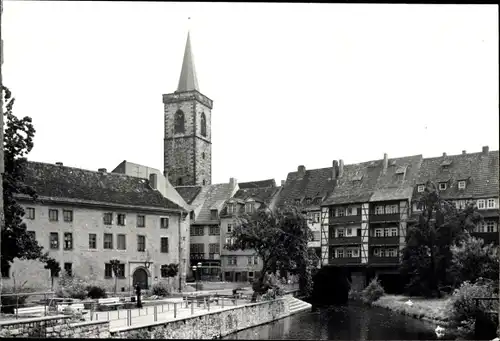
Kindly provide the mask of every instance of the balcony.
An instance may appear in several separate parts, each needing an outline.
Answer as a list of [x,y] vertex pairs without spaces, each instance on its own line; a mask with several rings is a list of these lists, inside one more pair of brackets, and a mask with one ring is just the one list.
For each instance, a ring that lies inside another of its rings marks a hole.
[[330,215],[329,218],[329,224],[332,225],[340,224],[345,223],[361,223],[361,215],[357,215],[339,216],[334,216]]
[[385,246],[386,245],[399,245],[399,236],[381,237],[374,237],[370,236],[369,239],[369,244],[370,246],[381,245]]
[[401,263],[399,257],[384,257],[370,256],[369,259],[369,264],[372,265],[380,265],[384,266],[391,265],[397,266]]
[[481,238],[484,240],[484,244],[488,244],[493,243],[496,245],[500,244],[499,243],[499,236],[498,232],[472,232],[471,235],[477,238]]
[[361,257],[355,257],[349,258],[343,257],[345,258],[329,258],[329,265],[344,265],[342,266],[351,265],[361,265]]
[[353,236],[355,237],[343,237],[329,238],[329,245],[350,245],[361,244],[361,237],[357,236]]
[[399,222],[400,218],[400,214],[398,213],[394,213],[396,214],[371,214],[370,217],[370,223],[387,222]]

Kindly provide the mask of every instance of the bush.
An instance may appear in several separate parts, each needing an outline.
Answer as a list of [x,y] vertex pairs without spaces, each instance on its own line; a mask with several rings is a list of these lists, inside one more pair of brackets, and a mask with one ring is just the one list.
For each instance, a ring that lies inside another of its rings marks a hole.
[[151,294],[154,295],[162,297],[165,297],[170,295],[172,290],[171,289],[168,285],[168,284],[161,282],[157,283],[152,286]]
[[362,296],[362,294],[361,292],[356,290],[350,289],[348,295],[348,299],[350,300],[357,301],[361,300]]
[[59,281],[58,289],[56,290],[56,294],[58,297],[79,299],[84,300],[87,296],[87,286],[85,281],[76,276],[68,276],[65,272],[61,277]]
[[[1,296],[1,302],[2,306],[1,311],[3,313],[13,314],[16,307],[16,305],[23,307],[28,299],[29,295],[21,295],[17,296]],[[14,288],[6,287],[2,287],[2,294],[11,294],[15,292]],[[23,287],[21,291],[16,291],[19,293],[24,293],[35,292],[36,290],[32,288],[27,287]]]
[[90,286],[86,288],[88,293],[87,296],[93,299],[107,298],[106,290],[104,288],[97,286]]
[[452,301],[452,308],[451,317],[452,321],[458,329],[460,333],[469,336],[474,334],[476,315],[480,314],[492,320],[491,322],[498,326],[498,321],[495,315],[486,313],[489,311],[498,311],[498,300],[490,301],[480,300],[476,306],[475,298],[492,297],[496,297],[495,292],[495,282],[488,280],[480,279],[474,284],[468,281],[464,282],[459,288],[455,290],[451,299]]
[[379,281],[378,278],[375,277],[361,293],[361,298],[364,303],[369,304],[370,304],[377,300],[385,294],[384,290]]

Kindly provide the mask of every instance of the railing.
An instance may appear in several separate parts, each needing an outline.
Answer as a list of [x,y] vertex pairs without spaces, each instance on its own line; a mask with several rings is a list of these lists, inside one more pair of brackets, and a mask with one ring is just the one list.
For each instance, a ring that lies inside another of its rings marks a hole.
[[54,292],[26,292],[22,293],[1,293],[2,313],[6,314],[10,314],[17,319],[19,318],[19,309],[26,308],[40,307],[40,312],[24,313],[27,315],[32,314],[32,315],[41,313],[45,316],[49,315],[50,312],[57,311],[57,303],[54,299]]
[[116,326],[130,326],[135,323],[156,322],[160,319],[166,321],[180,317],[188,317],[196,314],[213,311],[221,310],[229,307],[241,305],[249,303],[249,298],[243,298],[239,295],[235,296],[231,295],[201,295],[197,296],[185,296],[181,302],[155,302],[151,305],[145,306],[141,308],[120,309],[104,311],[95,311],[92,308],[87,318],[91,321],[124,321]]

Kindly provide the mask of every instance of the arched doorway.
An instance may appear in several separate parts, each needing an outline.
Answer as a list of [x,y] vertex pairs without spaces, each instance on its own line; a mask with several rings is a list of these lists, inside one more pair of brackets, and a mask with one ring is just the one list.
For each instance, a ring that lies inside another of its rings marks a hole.
[[135,288],[138,283],[142,290],[148,289],[148,275],[145,269],[141,268],[137,268],[134,272],[133,277],[133,287]]

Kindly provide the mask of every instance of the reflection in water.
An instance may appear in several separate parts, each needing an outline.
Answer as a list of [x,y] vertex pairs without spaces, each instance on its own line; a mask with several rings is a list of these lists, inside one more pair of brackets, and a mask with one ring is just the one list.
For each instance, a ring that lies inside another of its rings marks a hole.
[[406,316],[390,312],[389,310],[375,307],[372,308],[352,303],[347,306],[335,306],[313,312],[302,313],[268,324],[248,329],[227,336],[223,339],[308,339],[331,340],[431,340],[436,340],[435,325]]

